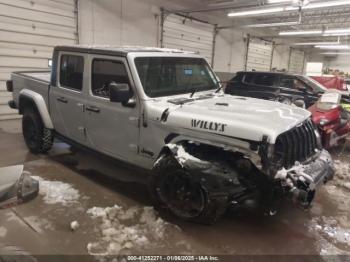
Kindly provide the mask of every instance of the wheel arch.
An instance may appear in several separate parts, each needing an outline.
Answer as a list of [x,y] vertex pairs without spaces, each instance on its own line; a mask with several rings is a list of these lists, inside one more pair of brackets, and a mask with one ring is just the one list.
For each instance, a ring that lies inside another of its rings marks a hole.
[[37,111],[41,118],[45,127],[49,129],[54,129],[54,127],[48,110],[44,98],[39,94],[33,91],[26,89],[24,89],[20,92],[19,96],[18,103],[19,114],[23,114],[25,109],[29,107]]

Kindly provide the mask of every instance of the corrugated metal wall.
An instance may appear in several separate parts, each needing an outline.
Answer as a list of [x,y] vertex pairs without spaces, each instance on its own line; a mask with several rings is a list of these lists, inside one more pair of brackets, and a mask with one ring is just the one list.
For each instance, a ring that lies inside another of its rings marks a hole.
[[8,109],[7,102],[12,95],[6,91],[6,80],[8,80],[11,72],[18,71],[48,69],[48,61],[51,59],[53,47],[57,45],[68,44],[74,44],[78,42],[77,25],[77,8],[75,0],[0,0],[0,120],[17,118],[16,111]]
[[297,50],[292,48],[290,52],[289,67],[289,72],[292,73],[299,74],[303,74],[305,61],[305,52],[303,51]]
[[198,52],[207,59],[210,64],[213,60],[213,48],[215,33],[215,29],[214,25],[182,17],[174,14],[171,14],[166,16],[164,21],[162,35],[162,47],[179,49],[182,50]]
[[249,38],[249,42],[247,55],[246,66],[246,70],[249,71],[255,70],[256,71],[270,71],[272,62],[272,58],[273,44],[272,42],[268,42],[260,39],[254,38]]

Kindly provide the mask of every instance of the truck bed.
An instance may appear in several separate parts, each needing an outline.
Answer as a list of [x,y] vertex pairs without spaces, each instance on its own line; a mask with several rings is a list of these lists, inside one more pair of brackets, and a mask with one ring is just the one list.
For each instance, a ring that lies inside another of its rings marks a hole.
[[26,89],[33,91],[37,93],[41,94],[45,101],[48,107],[48,95],[51,75],[51,71],[27,71],[25,72],[16,72],[12,73],[11,78],[13,81],[13,99],[17,105],[18,104],[18,100],[21,90]]
[[45,82],[49,83],[50,81],[51,76],[51,72],[49,71],[39,71],[37,72],[14,72],[14,74],[22,75],[23,76],[38,80],[39,81]]

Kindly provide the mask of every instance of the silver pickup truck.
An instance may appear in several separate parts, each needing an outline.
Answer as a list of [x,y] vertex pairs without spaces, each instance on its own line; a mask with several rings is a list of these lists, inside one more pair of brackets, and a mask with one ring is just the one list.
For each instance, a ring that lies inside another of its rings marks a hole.
[[7,89],[13,93],[13,100],[8,103],[13,108],[17,108],[23,116],[23,136],[28,147],[32,153],[44,153],[51,149],[55,137],[75,146],[86,148],[150,171],[149,187],[152,194],[159,204],[181,218],[204,223],[211,223],[221,216],[230,205],[245,206],[258,206],[270,211],[275,209],[282,199],[289,198],[306,208],[310,205],[317,187],[332,178],[334,172],[331,158],[328,152],[322,149],[319,135],[310,118],[310,113],[302,109],[274,102],[223,94],[219,81],[205,59],[196,54],[175,50],[152,48],[122,48],[87,46],[62,46],[54,48],[52,72],[15,72],[7,83]]

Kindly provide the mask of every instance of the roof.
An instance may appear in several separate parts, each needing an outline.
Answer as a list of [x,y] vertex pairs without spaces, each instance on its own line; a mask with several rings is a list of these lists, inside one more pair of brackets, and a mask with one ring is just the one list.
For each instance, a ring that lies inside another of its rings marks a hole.
[[281,75],[294,76],[298,76],[301,74],[297,74],[285,72],[277,72],[261,71],[240,71],[236,73],[246,74],[248,73],[255,74],[264,74]]
[[185,51],[177,49],[162,48],[154,47],[127,46],[122,46],[102,45],[70,45],[65,46],[56,46],[55,51],[79,52],[84,53],[102,54],[111,55],[125,56],[129,53],[142,52],[159,52],[167,53],[190,54],[195,54],[195,52]]

